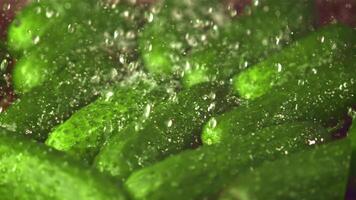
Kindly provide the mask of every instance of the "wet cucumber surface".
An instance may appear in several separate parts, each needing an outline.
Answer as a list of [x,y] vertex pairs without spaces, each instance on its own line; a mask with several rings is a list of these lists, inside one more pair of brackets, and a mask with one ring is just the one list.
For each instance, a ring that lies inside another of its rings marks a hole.
[[[0,199],[11,200],[53,199],[174,200],[260,200],[317,200],[352,199],[352,190],[346,190],[356,186],[356,135],[355,119],[349,128],[351,119],[355,118],[356,92],[356,29],[338,23],[317,27],[315,23],[320,13],[315,11],[320,2],[312,0],[291,1],[269,0],[252,0],[245,9],[222,0],[128,0],[112,1],[35,0],[17,12],[7,31],[7,36],[0,39],[0,101],[10,93],[4,90],[13,87],[17,99],[5,110],[0,110]],[[348,4],[350,10],[355,4]]]

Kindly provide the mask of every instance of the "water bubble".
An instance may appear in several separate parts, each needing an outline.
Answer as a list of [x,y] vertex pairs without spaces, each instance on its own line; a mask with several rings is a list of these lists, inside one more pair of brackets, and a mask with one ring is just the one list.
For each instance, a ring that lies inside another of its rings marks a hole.
[[149,24],[150,23],[153,21],[154,17],[153,13],[149,13],[148,20]]
[[113,91],[108,91],[105,95],[105,101],[109,101],[112,97],[114,95]]
[[45,14],[47,18],[49,18],[53,17],[54,13],[54,11],[50,10],[47,9]]
[[213,110],[216,106],[216,104],[215,103],[211,103],[208,108],[208,110],[209,112]]
[[282,66],[280,63],[277,63],[277,71],[280,72],[281,72],[283,67]]
[[307,143],[308,141],[308,145],[312,145],[316,144],[316,140],[308,140]]
[[213,119],[212,117],[208,123],[208,127],[212,129],[213,129],[217,126],[217,122],[216,118],[213,117]]
[[147,118],[148,118],[151,112],[152,106],[151,104],[147,104],[144,110],[144,117]]
[[173,123],[173,121],[172,120],[168,120],[167,122],[167,126],[168,128],[172,127]]
[[40,37],[39,36],[35,36],[33,40],[34,45],[35,44],[38,44],[40,41]]

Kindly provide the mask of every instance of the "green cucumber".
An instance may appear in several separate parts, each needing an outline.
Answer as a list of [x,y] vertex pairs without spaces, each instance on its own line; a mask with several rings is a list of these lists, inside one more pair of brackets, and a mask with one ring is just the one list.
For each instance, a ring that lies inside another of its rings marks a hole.
[[234,138],[240,138],[245,131],[253,131],[257,129],[288,121],[307,120],[312,120],[329,127],[333,125],[346,115],[349,107],[353,104],[356,98],[356,84],[355,80],[356,74],[353,56],[348,58],[341,58],[340,62],[330,64],[322,65],[316,73],[311,71],[298,79],[292,79],[279,87],[274,87],[265,95],[243,106],[241,106],[212,119],[206,124],[202,136],[203,144],[214,144],[231,140]]
[[210,40],[208,45],[196,49],[183,60],[179,66],[182,66],[183,81],[184,85],[189,86],[202,82],[226,80],[248,67],[261,61],[270,55],[281,50],[282,47],[299,37],[311,32],[313,21],[314,1],[310,0],[302,0],[297,3],[293,1],[266,0],[254,1],[250,13],[237,19],[221,28],[219,37],[215,39]]
[[62,1],[51,0],[46,1],[39,1],[33,2],[28,5],[19,12],[16,16],[14,22],[10,25],[8,33],[8,44],[10,48],[14,51],[19,51],[35,46],[41,39],[45,32],[49,30],[54,32],[56,27],[57,23],[67,17],[68,13],[70,13],[74,16],[76,16],[81,12],[74,12],[80,9],[87,10],[89,3],[81,1],[74,3],[68,0]]
[[342,63],[344,58],[348,56],[352,57],[356,52],[356,31],[348,27],[340,25],[332,25],[321,29],[298,41],[286,48],[281,53],[276,54],[264,61],[242,72],[234,77],[234,84],[235,90],[241,98],[255,99],[269,92],[272,87],[281,85],[294,79],[304,79],[313,72],[316,73],[321,70],[330,70],[324,65],[332,65],[338,62]]
[[262,200],[266,199],[281,200],[298,200],[302,199],[327,200],[344,199],[344,195],[346,190],[348,171],[350,164],[351,147],[348,138],[343,140],[321,145],[314,149],[300,152],[280,160],[264,164],[253,171],[242,175],[232,184],[230,184],[219,199],[222,200]]
[[153,8],[149,16],[149,23],[146,24],[139,38],[139,48],[146,67],[148,71],[154,74],[167,75],[174,73],[175,69],[180,67],[176,65],[185,55],[198,46],[206,46],[209,42],[210,38],[215,37],[219,32],[219,27],[223,26],[230,21],[227,10],[221,1],[217,0],[159,0]]
[[162,200],[166,199],[179,200],[183,199],[187,200],[212,198],[231,181],[238,175],[240,175],[251,169],[253,169],[266,161],[272,161],[281,158],[298,151],[308,148],[314,144],[330,140],[330,136],[324,128],[312,123],[304,122],[296,122],[277,126],[269,127],[256,132],[249,132],[240,140],[232,140],[228,143],[209,146],[203,146],[194,150],[188,150],[177,155],[168,158],[156,164],[137,171],[132,174],[125,183],[125,185],[132,198],[141,200],[148,199]]
[[226,110],[237,104],[235,99],[231,94],[231,90],[229,86],[212,83],[206,83],[184,90],[167,100],[160,103],[156,107],[146,119],[139,120],[130,124],[119,133],[115,134],[106,144],[95,159],[95,166],[101,171],[111,174],[111,175],[124,180],[135,170],[152,164],[165,158],[170,155],[178,153],[185,149],[193,147],[200,143],[199,138],[202,126],[209,118]]
[[23,95],[8,108],[4,113],[0,115],[0,126],[12,131],[16,132],[16,134],[27,135],[35,139],[42,141],[46,139],[48,134],[53,127],[61,123],[77,110],[94,100],[102,90],[108,87],[121,79],[122,74],[113,62],[111,58],[98,52],[93,51],[81,54],[67,55],[65,59],[61,59],[56,64],[64,68],[57,76],[53,77],[44,84],[34,88]]
[[69,199],[86,200],[90,199],[94,200],[122,200],[127,199],[123,190],[109,177],[107,177],[94,170],[89,169],[70,157],[45,146],[32,141],[27,140],[10,132],[0,130],[0,195],[2,200],[45,200],[49,199],[58,200]]
[[[138,14],[141,9],[128,4],[121,3],[117,6],[112,8],[108,8],[96,2],[92,5],[87,3],[80,2],[72,3],[70,9],[75,9],[63,11],[65,16],[50,23],[52,27],[51,29],[46,29],[40,38],[37,44],[30,48],[25,49],[14,70],[13,75],[14,88],[19,93],[26,93],[34,87],[42,84],[53,76],[57,76],[58,72],[63,70],[63,66],[58,66],[59,59],[66,59],[66,55],[70,53],[75,54],[86,53],[87,51],[94,50],[105,52],[109,55],[118,59],[123,65],[127,65],[132,61],[137,59],[136,46],[136,33],[139,27],[140,15],[143,14]],[[49,2],[43,3],[39,3],[42,7],[48,4],[52,6],[57,5]],[[76,12],[79,6],[80,14],[71,14]],[[25,14],[24,21],[28,21]],[[32,11],[31,15],[37,14]],[[45,12],[43,8],[41,12]],[[30,9],[33,10],[33,5]]]
[[352,126],[351,126],[349,131],[348,132],[348,137],[349,137],[351,141],[352,151],[352,155],[350,171],[350,181],[352,181],[354,185],[355,183],[356,185],[356,115],[354,112],[352,118],[353,116]]
[[149,80],[145,80],[145,78],[139,77],[139,83],[134,83],[130,84],[125,82],[116,87],[112,90],[108,90],[103,96],[94,102],[83,108],[71,116],[68,120],[57,127],[52,131],[49,137],[46,141],[46,144],[58,150],[67,152],[77,157],[90,163],[99,151],[104,142],[127,126],[130,122],[139,120],[141,116],[150,114],[151,110],[155,108],[157,103],[166,99],[168,95],[167,88],[159,87],[155,81]]

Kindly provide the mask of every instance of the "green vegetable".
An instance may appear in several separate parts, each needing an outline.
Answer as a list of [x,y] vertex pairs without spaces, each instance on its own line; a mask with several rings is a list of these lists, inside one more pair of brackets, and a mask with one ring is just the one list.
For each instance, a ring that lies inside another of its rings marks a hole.
[[281,200],[298,200],[302,199],[327,200],[344,199],[344,195],[346,188],[351,150],[350,141],[344,138],[343,140],[334,142],[330,144],[322,145],[314,149],[300,152],[280,160],[264,164],[253,171],[242,175],[224,191],[222,196],[218,199],[223,200],[262,200],[266,199]]
[[348,137],[350,137],[352,149],[352,155],[350,171],[350,179],[355,185],[356,181],[356,119],[355,121],[356,117],[355,112],[354,114],[352,124],[348,133]]
[[312,72],[317,74],[321,70],[331,70],[325,65],[332,65],[338,62],[342,65],[344,61],[345,57],[352,57],[356,52],[356,31],[349,27],[338,25],[332,25],[315,32],[284,49],[281,53],[276,54],[264,61],[242,72],[234,77],[234,84],[236,92],[243,98],[254,99],[268,93],[272,87],[281,85],[292,80],[307,79],[307,76],[312,75]]
[[44,34],[48,31],[55,32],[54,28],[58,28],[58,22],[62,21],[63,19],[68,18],[68,13],[71,13],[75,17],[82,13],[77,10],[88,10],[89,2],[81,1],[74,3],[68,0],[62,1],[61,2],[54,0],[49,0],[47,1],[38,1],[31,3],[27,6],[20,12],[16,15],[16,18],[9,28],[8,35],[8,44],[11,50],[18,51],[26,49],[34,46],[40,42]]
[[224,26],[230,21],[227,10],[220,0],[161,0],[156,3],[149,15],[149,22],[145,26],[142,33],[139,38],[139,46],[142,57],[149,72],[161,75],[170,75],[178,68],[177,64],[185,55],[198,46],[206,46],[212,37],[216,37],[219,32],[219,27]]
[[323,141],[330,140],[330,136],[324,128],[312,123],[302,122],[295,122],[266,128],[256,132],[246,132],[245,136],[237,140],[232,140],[228,143],[209,146],[203,146],[194,150],[188,150],[178,155],[172,156],[161,162],[133,173],[124,184],[133,199],[150,199],[161,200],[168,199],[187,200],[212,198],[228,183],[238,175],[245,173],[245,172],[258,166],[265,161],[272,161],[307,148],[312,144]]
[[115,134],[107,143],[103,148],[95,160],[95,166],[99,169],[123,180],[135,170],[152,164],[163,159],[167,156],[181,152],[184,149],[190,148],[200,143],[199,138],[202,126],[210,117],[223,112],[235,105],[237,101],[230,94],[231,89],[227,86],[211,83],[196,86],[182,91],[168,100],[157,105],[146,119],[133,122],[119,133]]
[[256,5],[251,7],[251,12],[228,24],[221,29],[221,34],[215,39],[210,40],[208,45],[198,48],[186,57],[185,60],[178,65],[185,68],[180,68],[183,72],[183,82],[187,87],[202,82],[216,80],[225,80],[238,73],[248,67],[261,61],[273,53],[281,50],[281,48],[295,39],[311,31],[313,22],[314,1],[310,0],[303,0],[296,3],[292,1],[266,0],[253,2]]
[[130,122],[139,120],[144,115],[149,115],[151,111],[155,108],[157,103],[165,99],[168,95],[167,90],[169,89],[161,86],[157,86],[155,81],[149,80],[145,80],[145,78],[139,77],[139,83],[129,83],[125,82],[116,87],[112,90],[108,90],[102,97],[76,113],[72,115],[70,119],[58,126],[50,135],[45,144],[53,147],[58,150],[67,152],[90,163],[94,157],[99,151],[104,142],[127,126]]
[[87,168],[71,158],[35,142],[29,141],[21,137],[15,136],[13,133],[0,130],[0,195],[2,200],[12,200],[16,199],[27,200],[43,200],[52,199],[56,200],[71,199],[86,200],[90,199],[94,200],[122,200],[126,199],[125,194],[109,177],[106,177],[95,171]]
[[279,87],[274,87],[265,95],[251,102],[244,106],[241,106],[212,119],[204,127],[202,138],[204,144],[214,144],[230,140],[240,136],[247,131],[251,132],[257,129],[289,121],[311,120],[322,124],[329,127],[338,122],[346,114],[349,107],[355,102],[356,88],[355,78],[356,76],[355,66],[353,57],[347,58],[340,58],[340,62],[336,62],[331,64],[321,65],[316,72],[312,70],[304,74],[304,76],[296,79],[292,79]]
[[[64,3],[57,8],[57,3],[51,1],[31,4],[28,11],[25,9],[23,18],[25,27],[26,23],[32,22],[31,15],[43,17],[50,12],[57,13],[58,17],[54,16],[45,23],[41,29],[43,33],[41,36],[36,36],[38,42],[30,47],[25,49],[22,56],[17,64],[13,73],[13,77],[15,90],[19,93],[24,93],[41,84],[52,77],[58,75],[58,71],[62,71],[63,67],[56,64],[61,59],[66,59],[66,55],[70,53],[75,54],[85,53],[92,50],[98,50],[104,52],[120,61],[123,65],[127,65],[137,58],[136,48],[136,33],[139,27],[140,9],[128,4],[121,3],[117,6],[112,8],[108,8],[97,2],[92,3],[79,1],[75,3],[71,2]],[[13,25],[15,30],[22,30],[23,26],[17,27]],[[38,13],[34,11],[37,7],[41,7]],[[35,21],[39,26],[42,25],[41,21]],[[62,10],[57,12],[53,10]],[[46,28],[47,25],[52,28]],[[69,10],[65,9],[67,6]],[[10,38],[12,36],[10,31]]]
[[119,70],[112,61],[111,58],[98,52],[93,51],[81,54],[68,55],[65,59],[60,59],[56,64],[64,68],[59,74],[40,86],[34,88],[23,95],[8,108],[5,112],[0,115],[0,126],[12,131],[16,132],[16,134],[27,135],[30,137],[43,141],[54,126],[61,123],[77,110],[94,100],[101,91],[117,81],[120,77]]

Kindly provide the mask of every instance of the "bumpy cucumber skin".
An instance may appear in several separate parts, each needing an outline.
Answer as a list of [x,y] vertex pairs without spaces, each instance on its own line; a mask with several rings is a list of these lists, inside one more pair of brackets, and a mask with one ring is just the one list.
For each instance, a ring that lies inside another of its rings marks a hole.
[[9,107],[5,112],[0,115],[0,127],[16,132],[16,134],[26,135],[35,139],[43,141],[54,126],[61,123],[77,110],[82,107],[93,101],[102,90],[115,82],[120,76],[116,74],[118,69],[112,61],[110,57],[102,55],[98,52],[88,52],[84,54],[75,54],[67,57],[66,61],[63,59],[57,64],[63,66],[63,70],[55,77],[48,81],[43,85],[37,87],[22,96]]
[[197,49],[189,55],[184,62],[190,65],[184,71],[183,83],[187,86],[190,86],[200,82],[216,80],[225,80],[238,73],[244,69],[264,59],[268,56],[278,51],[287,44],[312,30],[313,19],[314,1],[310,0],[304,0],[297,3],[291,1],[267,0],[263,1],[259,1],[259,6],[251,6],[251,12],[222,28],[220,35],[217,39],[211,40],[208,46]]
[[122,200],[126,199],[126,195],[112,179],[102,175],[94,170],[91,170],[83,166],[78,162],[63,154],[38,143],[30,141],[0,129],[0,186],[0,193],[1,199],[10,200],[42,200],[52,199],[56,200],[71,199],[80,199],[105,200],[109,199],[116,200]]
[[151,14],[152,21],[145,26],[139,40],[140,51],[146,67],[148,71],[154,74],[165,75],[169,75],[175,72],[176,64],[186,55],[191,51],[198,46],[206,46],[211,38],[218,34],[218,28],[230,22],[223,4],[218,0],[159,0],[155,6]]
[[356,85],[355,81],[356,73],[354,69],[355,64],[351,62],[353,59],[351,56],[350,62],[346,61],[329,65],[325,65],[316,73],[312,72],[305,79],[293,80],[279,87],[275,87],[265,95],[243,106],[238,107],[215,118],[205,125],[202,136],[202,140],[204,144],[213,144],[228,141],[234,138],[239,138],[246,130],[253,131],[260,128],[289,121],[312,120],[326,126],[330,126],[341,119],[347,114],[348,108],[352,106],[356,98]]
[[352,148],[352,155],[350,171],[350,175],[351,179],[350,179],[353,183],[354,185],[356,182],[356,114],[354,113],[352,124],[349,131],[348,132],[348,137],[350,137]]
[[339,62],[344,62],[341,60],[351,56],[356,52],[356,31],[348,27],[340,25],[332,25],[312,33],[308,36],[298,41],[286,48],[281,53],[276,54],[264,61],[242,72],[234,77],[234,84],[236,92],[243,98],[254,99],[267,93],[272,87],[281,85],[292,80],[304,79],[313,72],[316,73],[321,70],[326,70],[324,66]]
[[[114,8],[107,8],[97,2],[91,4],[88,2],[70,2],[71,8],[66,10],[62,11],[61,16],[49,22],[53,28],[44,30],[44,33],[38,36],[38,42],[29,48],[24,49],[23,54],[16,66],[13,73],[14,87],[17,93],[24,93],[41,84],[62,70],[62,66],[57,65],[59,54],[64,60],[67,53],[83,53],[95,49],[105,52],[114,57],[121,56],[122,64],[126,64],[138,57],[136,51],[137,47],[135,31],[138,30],[142,13],[142,9],[134,6],[122,3],[118,6]],[[42,11],[38,15],[44,15],[46,11],[50,8],[42,8]],[[40,3],[34,4],[42,7],[48,3]],[[33,10],[32,6],[30,10],[32,15],[37,15]],[[80,7],[81,12],[77,13],[76,7]],[[131,32],[131,36],[126,35]],[[57,5],[52,3],[52,6]]]
[[314,149],[306,151],[302,151],[280,160],[264,164],[253,171],[241,176],[223,192],[219,200],[263,200],[267,199],[280,200],[300,200],[304,199],[323,200],[327,200],[344,199],[347,182],[348,172],[350,164],[351,147],[349,139],[342,140],[322,145]]
[[104,142],[117,133],[121,132],[123,128],[127,126],[130,122],[139,120],[141,116],[149,114],[150,110],[154,108],[159,101],[163,101],[168,95],[167,90],[157,86],[154,81],[143,81],[137,84],[131,84],[117,87],[112,91],[110,90],[99,99],[74,114],[65,122],[57,127],[50,135],[46,142],[46,144],[60,151],[64,151],[89,163],[91,163],[94,157],[96,156]]
[[161,103],[153,110],[148,118],[132,123],[120,133],[113,136],[102,149],[95,160],[95,166],[101,171],[103,171],[123,180],[135,170],[152,164],[165,158],[170,155],[178,153],[185,149],[193,147],[200,143],[199,136],[202,126],[210,117],[223,112],[237,104],[237,100],[231,94],[231,90],[229,86],[212,83],[203,84],[181,91],[173,98]]
[[133,199],[154,199],[158,200],[169,199],[183,199],[188,200],[209,198],[214,196],[236,176],[256,167],[265,161],[272,161],[310,146],[309,141],[314,141],[317,143],[330,140],[330,136],[324,128],[312,123],[301,122],[297,122],[266,128],[254,133],[250,132],[239,140],[232,140],[228,143],[210,146],[203,146],[194,150],[188,150],[158,163],[135,172],[131,175],[125,183],[127,189]]

